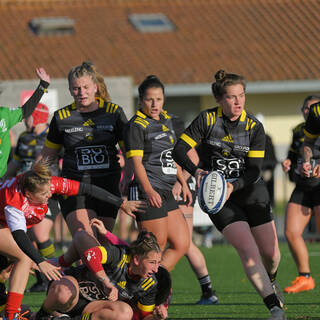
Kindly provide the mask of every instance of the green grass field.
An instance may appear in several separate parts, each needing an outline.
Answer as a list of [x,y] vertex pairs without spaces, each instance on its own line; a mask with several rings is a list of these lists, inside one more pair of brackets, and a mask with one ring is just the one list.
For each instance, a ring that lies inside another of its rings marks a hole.
[[[208,268],[215,289],[219,298],[219,304],[212,306],[198,306],[193,304],[200,298],[200,288],[196,279],[185,257],[180,261],[172,273],[173,283],[173,294],[169,311],[169,319],[176,319],[267,319],[269,314],[261,299],[257,294],[247,279],[243,271],[240,260],[235,251],[231,246],[224,244],[217,244],[212,249],[201,248],[206,258]],[[319,290],[320,272],[320,243],[311,243],[308,244],[312,274],[318,286],[312,291],[297,294],[285,295],[285,306],[288,319],[320,319],[320,294]],[[281,248],[282,258],[278,274],[278,280],[279,284],[282,288],[288,285],[297,276],[297,271],[287,247],[287,243],[282,243]],[[41,304],[44,295],[40,294],[27,294],[25,294],[24,303],[29,304],[33,310],[37,310]]]

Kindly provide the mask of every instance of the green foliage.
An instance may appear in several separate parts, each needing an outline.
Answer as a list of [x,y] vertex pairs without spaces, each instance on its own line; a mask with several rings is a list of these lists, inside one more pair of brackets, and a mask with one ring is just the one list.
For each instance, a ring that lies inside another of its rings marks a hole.
[[[268,319],[269,313],[262,300],[258,295],[244,274],[240,260],[236,252],[230,245],[223,244],[221,245],[214,245],[211,249],[201,248],[205,256],[213,285],[219,298],[219,304],[211,306],[199,306],[194,304],[200,298],[201,292],[200,287],[196,278],[190,267],[186,258],[182,258],[172,273],[173,283],[173,294],[169,311],[169,319],[216,319],[220,320],[225,319],[233,320],[250,319]],[[320,294],[318,286],[312,291],[297,294],[285,295],[287,319],[312,320],[320,319]],[[278,273],[278,284],[283,288],[291,283],[297,275],[297,270],[289,251],[286,243],[281,243],[280,247],[282,255],[281,261]],[[320,243],[309,243],[308,247],[310,254],[310,263],[313,277],[318,284],[320,277]],[[32,294],[26,293],[23,302],[30,305],[33,310],[37,310],[40,306],[44,298],[44,294]],[[30,277],[30,284],[35,280]]]

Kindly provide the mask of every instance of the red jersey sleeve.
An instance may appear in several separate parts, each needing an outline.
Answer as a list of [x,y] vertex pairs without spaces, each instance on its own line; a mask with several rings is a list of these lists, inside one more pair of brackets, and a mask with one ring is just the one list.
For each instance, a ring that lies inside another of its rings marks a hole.
[[79,192],[80,181],[72,180],[60,177],[53,176],[51,179],[51,192],[54,194],[61,194],[69,196],[77,195]]

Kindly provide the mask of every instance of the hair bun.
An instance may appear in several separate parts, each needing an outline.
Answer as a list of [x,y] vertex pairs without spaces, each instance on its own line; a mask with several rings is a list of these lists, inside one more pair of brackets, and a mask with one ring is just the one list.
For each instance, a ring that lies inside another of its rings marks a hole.
[[222,81],[226,76],[226,72],[223,70],[218,70],[215,75],[214,78],[215,76],[216,81]]
[[145,80],[155,80],[159,81],[158,77],[155,75],[148,75]]

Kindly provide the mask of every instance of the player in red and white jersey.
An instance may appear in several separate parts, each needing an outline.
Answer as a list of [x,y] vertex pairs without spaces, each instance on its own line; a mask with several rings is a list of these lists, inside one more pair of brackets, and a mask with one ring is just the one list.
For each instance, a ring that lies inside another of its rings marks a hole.
[[28,280],[29,270],[32,265],[33,260],[36,264],[38,269],[50,280],[57,280],[61,278],[60,269],[46,261],[42,256],[33,246],[26,233],[27,228],[39,223],[44,217],[48,211],[47,200],[55,193],[68,196],[83,194],[111,203],[116,206],[120,207],[129,214],[133,216],[132,211],[141,211],[142,201],[124,201],[120,198],[96,186],[68,179],[51,176],[51,172],[48,164],[44,162],[39,162],[29,171],[10,180],[3,182],[0,186],[0,253],[9,257],[15,260],[13,271],[10,277],[7,303],[6,306],[6,319],[12,320],[19,311],[25,288]]

